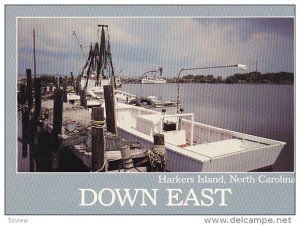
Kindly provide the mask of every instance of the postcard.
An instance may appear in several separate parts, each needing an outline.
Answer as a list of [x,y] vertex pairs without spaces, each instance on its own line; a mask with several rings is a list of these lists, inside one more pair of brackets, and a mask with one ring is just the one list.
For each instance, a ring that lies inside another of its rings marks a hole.
[[5,215],[12,215],[249,215],[281,215],[283,220],[289,215],[295,215],[295,112],[295,5],[182,6],[146,5],[120,6],[97,5],[93,6],[74,5],[70,6],[40,5],[29,6],[7,5],[5,9],[5,121]]

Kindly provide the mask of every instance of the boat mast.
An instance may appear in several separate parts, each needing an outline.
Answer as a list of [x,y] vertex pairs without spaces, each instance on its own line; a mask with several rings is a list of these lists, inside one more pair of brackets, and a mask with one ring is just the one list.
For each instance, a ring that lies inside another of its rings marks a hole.
[[35,31],[33,28],[33,48],[34,62],[34,79],[36,79],[36,61],[35,46]]
[[108,25],[104,25],[98,24],[99,29],[101,27],[100,47],[99,51],[99,55],[97,55],[96,59],[98,60],[97,64],[96,77],[97,75],[96,87],[99,83],[100,75],[100,72],[102,77],[103,75],[103,69],[105,66],[105,57],[106,59],[105,53],[106,49],[105,48],[105,33],[104,28],[108,28]]

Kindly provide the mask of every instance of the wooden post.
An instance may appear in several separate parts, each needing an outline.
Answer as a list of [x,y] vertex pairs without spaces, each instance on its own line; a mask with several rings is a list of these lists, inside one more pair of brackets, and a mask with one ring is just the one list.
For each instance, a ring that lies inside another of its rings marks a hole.
[[54,102],[53,119],[53,133],[59,135],[57,134],[61,134],[62,122],[63,104],[62,98],[63,96],[63,91],[58,89],[59,90],[55,90]]
[[63,78],[61,77],[59,77],[58,88],[59,89],[61,89],[63,86]]
[[80,90],[80,105],[86,108],[87,108],[87,105],[86,92],[85,90]]
[[24,84],[20,84],[20,94],[19,103],[23,105],[24,103],[25,105],[26,99],[26,85]]
[[79,82],[77,78],[75,81],[74,89],[77,95],[79,94]]
[[74,79],[72,71],[71,73],[71,81],[70,85],[73,86],[74,86],[75,89],[74,83]]
[[121,147],[121,153],[123,164],[124,172],[128,172],[132,170],[134,167],[131,153],[130,149],[130,145],[126,145]]
[[[155,133],[153,136],[154,140],[154,148],[158,149],[161,152],[165,154],[166,153],[165,148],[164,134]],[[161,160],[163,160],[159,163],[155,165],[157,166],[154,168],[154,172],[164,172],[165,170],[165,162],[162,158]]]
[[[104,128],[103,126],[104,124],[104,109],[101,107],[93,107],[92,110],[92,121],[93,119],[92,126],[92,171],[94,172],[99,171],[97,172],[104,171],[104,163],[105,149]],[[103,122],[103,124],[103,125],[99,124],[99,123]]]
[[27,91],[26,89],[27,99],[29,112],[29,114],[32,107],[33,102],[32,97],[32,84],[31,73],[31,69],[26,69],[27,83]]
[[105,85],[104,88],[104,93],[106,112],[106,123],[107,131],[108,131],[112,133],[117,134],[116,130],[116,121],[115,102],[114,97],[113,86],[111,85]]
[[53,125],[52,136],[53,142],[52,140],[53,145],[52,154],[52,159],[51,166],[53,171],[57,171],[59,167],[59,150],[58,148],[60,144],[59,141],[58,135],[61,134],[62,124],[63,103],[63,91],[59,89],[56,89],[54,93],[54,98],[53,117]]
[[67,83],[66,79],[63,83],[63,101],[66,102],[67,102]]
[[50,93],[54,92],[53,91],[53,83],[50,83],[49,90]]
[[153,135],[154,141],[154,145],[157,146],[157,145],[159,146],[163,145],[163,146],[165,145],[164,138],[164,134],[156,133]]
[[34,85],[35,87],[35,112],[34,119],[37,120],[39,116],[41,108],[41,82],[40,78],[36,78],[35,81]]
[[33,172],[34,170],[34,163],[36,148],[36,142],[37,138],[36,134],[37,128],[37,122],[40,114],[41,108],[41,82],[40,78],[35,78],[34,82],[34,86],[35,92],[34,90],[35,104],[35,108],[33,116],[31,120],[30,119],[29,130],[30,136],[29,143],[30,147],[29,151],[30,165],[30,172]]
[[28,139],[29,125],[29,111],[26,107],[22,112],[22,154],[23,158],[26,158],[28,153],[27,150]]
[[42,88],[43,90],[43,95],[46,95],[47,93],[47,86]]

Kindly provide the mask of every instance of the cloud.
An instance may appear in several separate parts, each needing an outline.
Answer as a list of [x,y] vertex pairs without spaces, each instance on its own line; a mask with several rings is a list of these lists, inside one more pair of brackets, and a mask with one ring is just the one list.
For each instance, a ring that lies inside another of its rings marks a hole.
[[[247,64],[250,71],[255,70],[256,61],[258,61],[258,67],[260,72],[273,72],[284,71],[293,72],[294,66],[294,22],[292,18],[233,18],[229,19],[191,18],[18,18],[18,73],[24,73],[26,68],[32,68],[32,29],[35,28],[36,32],[37,66],[37,73],[62,74],[69,74],[71,70],[75,73],[81,70],[89,49],[84,49],[83,55],[73,35],[73,30],[77,33],[78,41],[85,46],[89,46],[91,42],[96,42],[98,37],[97,24],[108,24],[114,64],[117,72],[123,68],[122,76],[140,76],[149,69],[164,66],[164,76],[175,76],[181,68],[204,66],[212,66],[242,63]],[[210,74],[226,76],[238,71],[234,70],[212,70],[210,71],[197,71],[196,74]]]

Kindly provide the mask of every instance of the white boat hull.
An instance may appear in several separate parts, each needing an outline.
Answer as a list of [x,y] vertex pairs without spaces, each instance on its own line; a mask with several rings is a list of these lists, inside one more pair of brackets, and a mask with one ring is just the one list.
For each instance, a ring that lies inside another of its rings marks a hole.
[[[168,160],[166,164],[166,170],[173,172],[246,172],[263,168],[268,166],[272,166],[275,162],[285,144],[284,142],[277,141],[236,132],[210,126],[195,122],[193,128],[193,146],[182,147],[174,145],[173,143],[166,143],[166,150]],[[122,109],[117,110],[117,119],[118,135],[127,140],[137,141],[149,149],[153,146],[153,140],[152,133],[146,134],[137,130],[136,125],[133,118],[139,115],[146,115],[154,112],[151,110],[140,108],[133,106],[127,106]],[[182,119],[182,128],[186,131],[187,143],[189,143],[191,138],[191,121]],[[144,122],[144,129],[146,129],[147,124]],[[235,143],[239,143],[237,147]]]
[[[193,157],[192,154],[189,156],[185,155],[180,147],[169,145],[171,144],[166,144],[166,151],[168,160],[166,164],[166,170],[173,172],[246,172],[263,168],[268,166],[272,166],[275,162],[277,158],[283,147],[282,145],[271,146],[261,149],[252,150],[238,153],[210,160],[202,161],[197,159],[197,156]],[[140,142],[143,145],[148,148],[151,148],[153,145],[153,141],[149,138],[143,137],[139,134],[134,134],[134,132],[118,127],[118,135],[127,140],[136,141]]]
[[166,80],[164,79],[142,79],[141,82],[143,84],[165,84],[166,82]]

